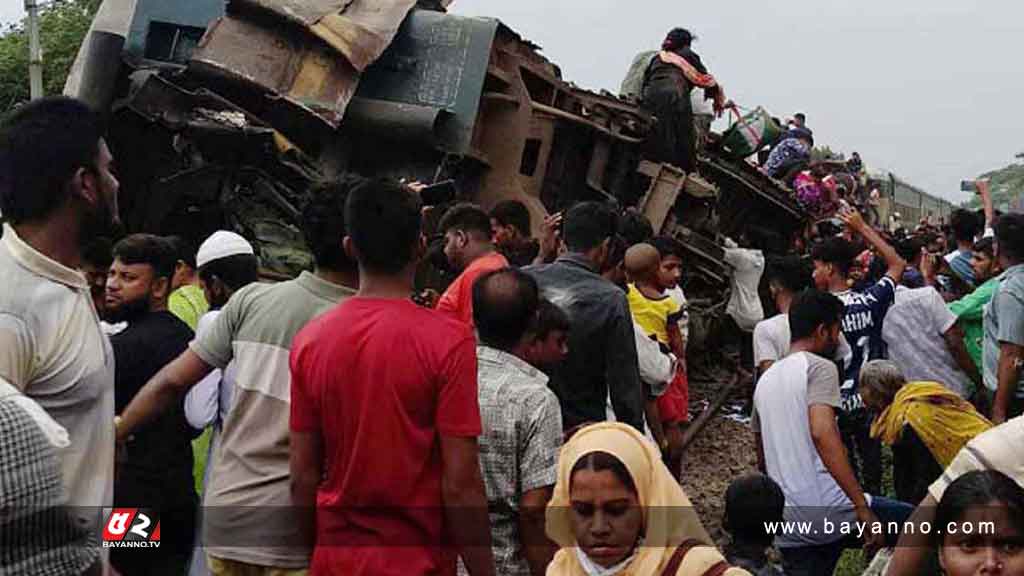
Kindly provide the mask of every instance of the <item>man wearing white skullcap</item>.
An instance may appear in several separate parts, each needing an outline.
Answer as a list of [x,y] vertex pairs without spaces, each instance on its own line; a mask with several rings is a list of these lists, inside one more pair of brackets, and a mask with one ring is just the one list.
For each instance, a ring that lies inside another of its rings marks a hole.
[[[231,388],[231,405],[219,439],[204,495],[202,542],[211,573],[272,573],[284,576],[300,576],[308,573],[312,544],[305,531],[296,529],[308,520],[307,509],[293,505],[291,493],[290,451],[291,377],[289,362],[293,338],[309,321],[356,294],[359,282],[358,267],[345,251],[341,240],[346,237],[345,204],[349,190],[374,184],[351,174],[313,186],[302,212],[301,229],[316,265],[313,271],[304,271],[295,279],[274,284],[252,283],[234,292],[208,331],[201,332],[186,351],[150,380],[123,411],[115,424],[118,438],[123,440],[173,406],[180,394],[191,389],[214,369],[227,369],[232,361],[238,367],[237,384]],[[211,292],[218,279],[231,286],[220,263],[248,256],[236,254],[204,262],[198,273]]]
[[[233,293],[245,286],[258,280],[258,260],[251,244],[242,236],[233,232],[221,230],[215,232],[202,243],[197,252],[196,263],[200,283],[211,310],[200,318],[196,332],[197,339],[205,337]],[[190,425],[198,430],[212,428],[207,454],[206,467],[203,474],[203,492],[205,493],[224,422],[231,404],[232,390],[236,382],[237,366],[232,360],[223,371],[215,369],[188,392],[184,400],[185,415]],[[208,574],[205,550],[201,547],[196,547],[193,553],[189,574],[193,576]]]
[[233,232],[221,230],[214,233],[202,243],[197,253],[196,262],[201,286],[212,310],[217,310],[226,304],[232,293],[246,285],[258,279],[258,260],[250,243],[242,236]]

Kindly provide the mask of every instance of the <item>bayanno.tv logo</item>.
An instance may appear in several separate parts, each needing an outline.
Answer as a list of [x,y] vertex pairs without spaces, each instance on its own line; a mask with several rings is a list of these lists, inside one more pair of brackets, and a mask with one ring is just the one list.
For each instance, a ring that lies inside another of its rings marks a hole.
[[104,526],[103,547],[108,548],[158,548],[160,544],[160,522],[154,513],[146,509],[130,508],[115,508],[110,513]]

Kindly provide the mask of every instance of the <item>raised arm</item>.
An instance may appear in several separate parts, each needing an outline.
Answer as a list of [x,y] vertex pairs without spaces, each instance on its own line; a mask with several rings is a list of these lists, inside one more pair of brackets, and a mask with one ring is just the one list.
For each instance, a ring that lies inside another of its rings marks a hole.
[[882,238],[880,234],[867,224],[856,210],[846,207],[840,210],[838,216],[852,230],[862,236],[870,245],[874,247],[887,263],[887,275],[898,284],[907,265],[892,246]]
[[552,262],[557,258],[559,249],[561,243],[560,230],[564,215],[560,212],[545,217],[542,226],[542,232],[539,241],[539,251],[533,262],[534,266]]
[[985,236],[994,235],[991,232],[995,224],[995,213],[990,186],[990,181],[986,179],[982,179],[977,182],[977,189],[982,202],[985,219]]

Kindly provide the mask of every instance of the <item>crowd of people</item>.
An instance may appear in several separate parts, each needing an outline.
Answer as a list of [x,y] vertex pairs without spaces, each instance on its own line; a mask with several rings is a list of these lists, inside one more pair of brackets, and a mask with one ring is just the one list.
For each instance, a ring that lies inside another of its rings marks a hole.
[[[984,185],[985,222],[966,210],[953,215],[955,250],[945,255],[939,230],[883,234],[849,206],[838,211],[844,228],[784,257],[767,259],[750,238],[726,250],[736,270],[726,331],[746,341],[737,369],[753,374],[750,393],[759,472],[734,479],[724,497],[729,544],[719,551],[682,488],[684,432],[690,422],[687,300],[680,284],[688,255],[678,240],[657,234],[641,214],[586,201],[546,220],[534,241],[529,211],[513,200],[486,210],[467,202],[449,206],[437,226],[454,279],[442,294],[425,293],[414,281],[428,251],[418,185],[346,174],[313,187],[301,224],[316,267],[287,282],[260,283],[258,252],[241,235],[222,229],[192,248],[183,238],[118,233],[118,180],[99,117],[78,100],[51,97],[23,106],[0,124],[0,275],[0,574],[369,574],[576,575],[831,574],[846,548],[896,546],[888,574],[923,574],[932,556],[950,576],[979,573],[1024,575],[1024,215],[994,213]],[[157,523],[159,548],[110,547],[110,509],[148,509]],[[193,438],[213,430],[200,493],[194,488]],[[992,533],[948,530],[923,535],[907,528],[927,522],[940,526],[993,524]],[[895,498],[886,497],[882,443],[891,446]],[[805,529],[774,533],[784,520]],[[762,306],[757,288],[763,284],[772,301]]]

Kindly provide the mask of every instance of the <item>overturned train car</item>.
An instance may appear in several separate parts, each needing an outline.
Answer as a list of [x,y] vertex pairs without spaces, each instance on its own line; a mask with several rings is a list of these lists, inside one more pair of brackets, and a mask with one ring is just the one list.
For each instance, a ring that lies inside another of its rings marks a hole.
[[701,340],[700,324],[724,311],[731,271],[723,259],[721,239],[759,231],[768,252],[784,252],[805,224],[805,215],[786,190],[745,163],[727,160],[709,146],[695,175],[642,159],[641,144],[655,120],[617,96],[583,90],[562,79],[560,70],[533,45],[496,20],[461,17],[415,4],[414,0],[233,0],[225,7],[222,0],[106,0],[82,49],[66,90],[110,114],[111,144],[121,167],[124,218],[129,230],[180,234],[198,243],[217,228],[235,229],[254,242],[268,277],[287,278],[312,264],[300,230],[299,217],[310,182],[345,171],[426,181],[456,180],[460,198],[489,207],[507,198],[527,204],[535,222],[580,200],[601,200],[644,211],[659,231],[679,238],[690,252],[684,283],[697,325],[690,340]]

